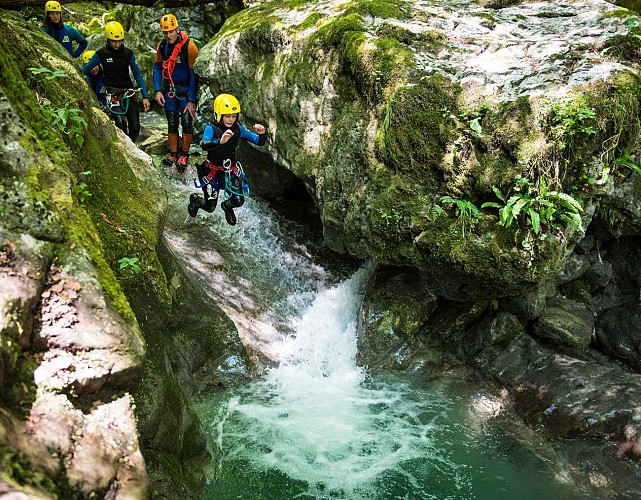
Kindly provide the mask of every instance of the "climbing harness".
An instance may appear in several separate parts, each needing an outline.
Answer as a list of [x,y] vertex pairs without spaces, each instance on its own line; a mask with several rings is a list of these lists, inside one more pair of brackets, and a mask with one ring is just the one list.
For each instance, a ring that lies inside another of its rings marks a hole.
[[[202,188],[209,184],[217,191],[224,188],[218,184],[214,178],[218,171],[223,170],[225,179],[224,192],[227,200],[235,195],[245,197],[249,196],[249,186],[243,169],[241,163],[237,161],[234,166],[229,158],[223,161],[223,166],[219,166],[215,165],[208,160],[203,163],[203,167],[209,168],[209,173],[202,178],[202,182],[200,185],[194,178],[194,185],[198,188]],[[240,183],[234,183],[235,179],[240,179]]]
[[180,53],[184,45],[188,42],[189,38],[186,32],[180,30],[179,34],[182,39],[176,43],[170,56],[170,57],[162,62],[162,79],[169,81],[169,91],[166,95],[170,98],[175,98],[175,84],[172,75]]
[[[136,92],[140,92],[142,89],[119,89],[107,88],[105,93],[106,101],[106,106],[109,112],[118,115],[124,115],[127,113],[129,105],[129,99],[134,96]],[[118,111],[114,108],[119,108],[123,111]]]

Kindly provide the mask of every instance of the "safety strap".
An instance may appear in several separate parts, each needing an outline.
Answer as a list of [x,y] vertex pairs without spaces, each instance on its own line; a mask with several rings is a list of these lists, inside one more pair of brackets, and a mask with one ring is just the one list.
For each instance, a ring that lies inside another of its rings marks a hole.
[[[129,105],[129,100],[140,89],[118,89],[107,87],[105,92],[106,108],[113,114],[123,115],[127,113]],[[119,107],[124,111],[116,111],[115,108],[117,108]]]
[[[230,159],[225,159],[222,166],[215,165],[206,159],[203,166],[209,169],[209,173],[203,177],[200,185],[194,178],[194,186],[201,189],[210,183],[217,191],[221,188],[214,179],[217,172],[222,170],[225,171],[225,184],[224,189],[227,199],[233,195],[242,196],[249,196],[249,189],[244,171],[240,162],[233,164]],[[241,179],[241,183],[240,190],[234,187],[231,176],[232,174]]]
[[175,86],[172,75],[182,48],[188,42],[189,38],[185,31],[180,31],[179,33],[181,40],[176,43],[170,57],[162,62],[162,78],[169,81],[170,85],[170,91],[167,95],[171,98],[173,98],[175,91]]

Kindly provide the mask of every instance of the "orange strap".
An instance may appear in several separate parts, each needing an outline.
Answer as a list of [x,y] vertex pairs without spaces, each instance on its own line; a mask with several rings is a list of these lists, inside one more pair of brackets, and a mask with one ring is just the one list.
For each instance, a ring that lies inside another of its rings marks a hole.
[[170,57],[162,62],[162,69],[163,67],[162,76],[164,80],[169,80],[172,92],[173,91],[174,85],[172,75],[179,56],[183,46],[187,43],[189,39],[186,32],[180,31],[181,40],[175,44],[174,48]]

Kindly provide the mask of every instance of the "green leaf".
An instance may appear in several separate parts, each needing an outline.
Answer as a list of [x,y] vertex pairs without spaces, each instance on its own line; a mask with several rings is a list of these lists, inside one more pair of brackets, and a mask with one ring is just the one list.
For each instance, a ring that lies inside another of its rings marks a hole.
[[564,214],[561,218],[576,229],[581,229],[582,227],[582,223],[580,215],[577,213],[572,213],[568,214]]
[[571,212],[576,213],[583,211],[583,207],[582,203],[570,195],[566,193],[551,192],[550,197],[558,200],[559,204],[571,211]]
[[533,209],[528,207],[527,212],[529,214],[532,225],[533,232],[534,231],[537,235],[540,231],[540,217],[538,213]]
[[528,204],[530,200],[526,198],[519,198],[514,204],[512,208],[513,213],[516,218],[520,213],[523,208]]
[[506,198],[502,193],[497,187],[492,187],[492,190],[499,199],[504,202],[506,201]]
[[539,193],[541,198],[545,198],[547,195],[547,184],[544,178],[541,178],[539,185]]
[[481,134],[482,130],[482,128],[480,124],[479,117],[477,117],[470,121],[469,120],[469,125],[472,130],[478,134]]
[[34,67],[30,67],[26,69],[31,72],[33,75],[37,75],[45,73],[51,73],[53,72],[49,69],[44,67],[37,67],[39,68]]

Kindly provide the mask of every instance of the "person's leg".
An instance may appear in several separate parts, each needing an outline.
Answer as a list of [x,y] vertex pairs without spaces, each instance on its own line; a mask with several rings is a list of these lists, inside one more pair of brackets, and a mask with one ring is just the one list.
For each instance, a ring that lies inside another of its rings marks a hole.
[[[191,116],[188,112],[182,112],[181,115],[182,137],[181,151],[180,152],[178,161],[180,166],[186,168],[188,161],[189,151],[193,136],[193,120]],[[181,100],[181,106],[183,103]]]
[[168,159],[164,160],[164,163],[171,166],[175,165],[178,159],[178,127],[179,117],[177,112],[168,110],[166,106],[165,111],[168,124],[168,135],[169,157]]
[[[222,203],[221,206],[225,214],[226,221],[231,225],[235,225],[237,221],[233,208],[241,207],[245,201],[245,197],[238,194],[233,194],[230,198]],[[242,193],[242,179],[234,175],[230,180],[235,193]]]
[[[191,217],[196,217],[198,210],[203,209],[209,213],[213,212],[216,206],[218,197],[218,192],[211,184],[207,184],[202,187],[203,197],[193,192],[190,196],[188,207],[187,206],[188,212]],[[196,169],[199,181],[202,185],[204,178],[209,172],[203,163],[196,165]],[[217,177],[220,172],[218,172]]]
[[126,118],[124,114],[116,114],[122,110],[119,107],[117,108],[112,108],[114,112],[112,112],[112,117],[115,125],[120,129],[126,134],[128,133],[128,127]]
[[140,133],[140,128],[139,109],[137,100],[134,98],[129,98],[128,101],[129,102],[127,111],[126,115],[128,126],[128,135],[134,143],[138,137]]

